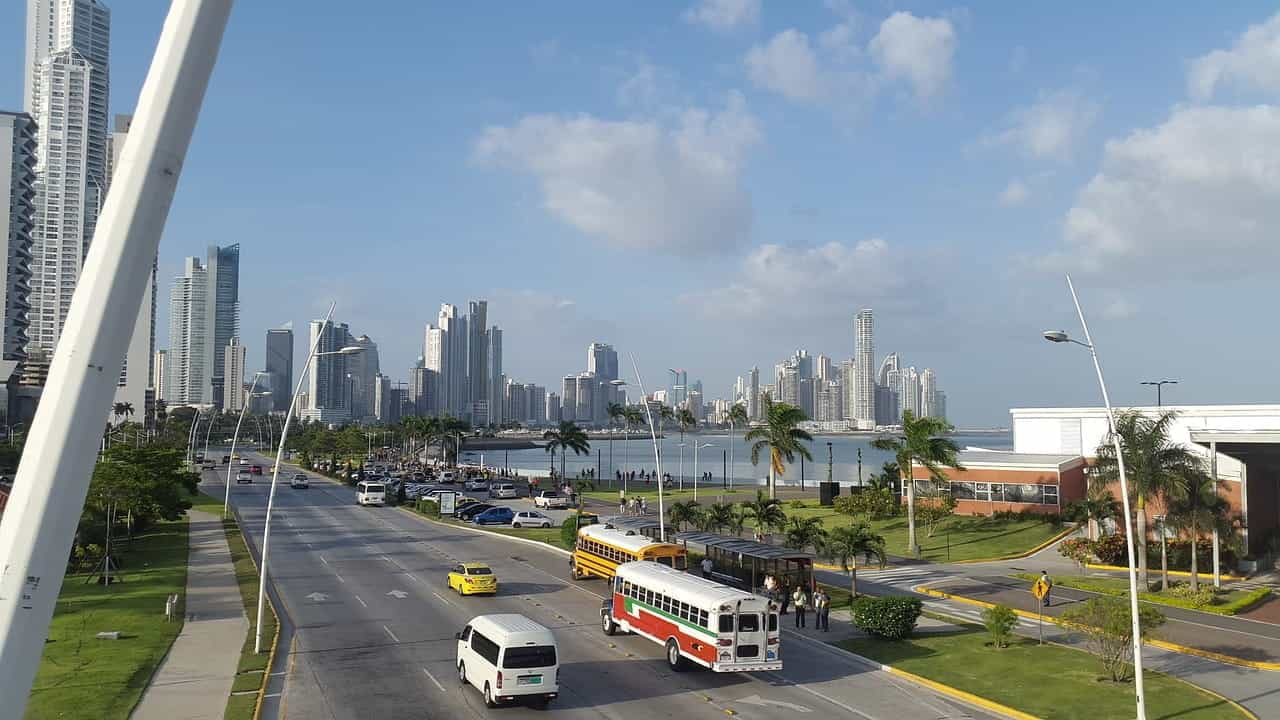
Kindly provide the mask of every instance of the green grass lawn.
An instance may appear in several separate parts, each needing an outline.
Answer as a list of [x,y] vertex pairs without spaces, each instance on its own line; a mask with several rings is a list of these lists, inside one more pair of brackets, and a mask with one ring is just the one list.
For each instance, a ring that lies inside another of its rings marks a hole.
[[[1052,644],[1038,645],[1034,639],[1015,637],[1007,648],[996,650],[987,645],[987,634],[977,626],[965,625],[950,633],[921,634],[909,640],[893,641],[865,638],[850,639],[837,644],[852,652],[1048,720],[1119,718],[1133,716],[1134,700],[1132,684],[1101,679],[1101,663],[1085,652]],[[1185,720],[1240,719],[1242,715],[1227,703],[1176,679],[1148,670],[1145,674],[1147,716],[1150,720],[1171,719]]]
[[[1232,589],[1221,589],[1215,595],[1213,603],[1207,606],[1196,606],[1189,600],[1172,595],[1172,587],[1183,586],[1185,582],[1171,583],[1171,592],[1158,591],[1159,570],[1154,570],[1148,579],[1154,579],[1151,592],[1139,592],[1140,599],[1149,603],[1190,609],[1224,615],[1234,615],[1264,599],[1271,593],[1269,587],[1250,590]],[[1103,576],[1068,576],[1053,577],[1055,585],[1115,596],[1127,596],[1129,591],[1128,579]],[[1034,582],[1040,576],[1027,573],[1014,573],[1013,577]],[[1211,586],[1211,576],[1208,581],[1201,580],[1201,588]]]
[[[269,656],[268,652],[254,654],[254,631],[253,624],[256,620],[257,596],[259,581],[257,568],[251,558],[243,537],[233,515],[223,522],[243,604],[250,623],[242,648],[236,676],[233,682],[232,692],[258,690],[262,685]],[[256,695],[230,696],[223,716],[229,720],[252,717],[256,701]],[[222,511],[222,500],[202,494],[192,498],[193,508],[220,515]],[[273,609],[268,605],[263,622],[264,645],[268,648],[277,630],[277,621]]]
[[[180,601],[175,622],[164,622],[163,611],[167,597],[174,592],[185,598],[188,545],[187,520],[161,523],[137,535],[130,546],[123,542],[121,582],[108,586],[85,582],[85,575],[68,575],[60,593],[26,714],[28,719],[127,718],[182,626],[183,608]],[[101,631],[121,631],[121,640],[98,640],[94,636]]]

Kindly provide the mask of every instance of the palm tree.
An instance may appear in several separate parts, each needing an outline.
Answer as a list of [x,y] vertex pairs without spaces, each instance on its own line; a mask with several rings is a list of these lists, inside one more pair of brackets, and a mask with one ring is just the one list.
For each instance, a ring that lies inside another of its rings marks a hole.
[[796,454],[812,462],[813,458],[809,450],[802,442],[811,442],[813,438],[809,433],[796,427],[807,418],[800,408],[786,403],[775,403],[765,395],[763,407],[764,425],[753,429],[746,434],[745,439],[752,443],[751,459],[752,465],[758,465],[760,453],[767,447],[770,452],[769,481],[769,498],[776,498],[776,478],[785,473],[786,465],[794,461]]
[[706,524],[706,529],[719,533],[727,527],[733,526],[734,518],[734,509],[731,503],[720,502],[710,505],[704,513],[704,520]]
[[782,527],[786,521],[786,516],[780,501],[775,498],[766,498],[763,491],[757,490],[756,500],[741,503],[747,516],[751,518],[761,532],[768,532]]
[[570,449],[577,455],[589,454],[590,444],[586,433],[572,421],[561,421],[556,429],[544,431],[543,439],[547,441],[546,450],[554,455],[555,450],[559,448],[561,455],[561,478],[565,478],[565,456]]
[[[1167,509],[1168,518],[1167,522],[1175,528],[1186,532],[1191,542],[1190,575],[1190,585],[1193,593],[1199,590],[1198,572],[1197,543],[1203,532],[1218,525],[1221,517],[1227,513],[1227,502],[1217,494],[1221,483],[1206,472],[1188,472],[1178,476],[1172,489],[1172,501]],[[1167,589],[1167,567],[1162,556],[1162,587]]]
[[900,478],[900,471],[897,463],[892,461],[883,463],[880,473],[872,473],[868,478],[868,488],[875,490],[892,490],[894,485],[895,480]]
[[725,531],[735,537],[740,537],[745,527],[750,516],[748,508],[743,504],[734,505],[729,519],[725,526]]
[[125,415],[126,411],[125,409],[128,403],[120,402],[113,403],[113,415],[116,419],[119,425],[119,418]]
[[729,436],[729,486],[733,488],[733,475],[735,468],[734,452],[735,446],[733,432],[735,425],[745,428],[749,421],[746,411],[742,403],[735,403],[730,409],[727,416],[730,431]]
[[638,406],[626,406],[624,413],[624,421],[626,429],[626,434],[624,437],[624,473],[629,463],[629,438],[633,429],[640,426],[644,423],[644,413]]
[[[607,411],[610,421],[625,420],[626,414],[626,409],[622,404],[612,402],[607,405]],[[613,433],[611,432],[609,438],[609,455],[611,470],[613,465],[612,445],[613,439]]]
[[1120,504],[1108,489],[1089,488],[1085,498],[1070,505],[1066,508],[1069,519],[1079,522],[1087,522],[1087,536],[1089,540],[1098,540],[1100,533],[1100,523],[1105,520],[1119,517],[1122,512]]
[[908,551],[915,556],[919,556],[914,509],[915,491],[911,471],[913,464],[919,465],[927,470],[932,481],[945,481],[946,476],[941,467],[950,467],[958,470],[962,469],[957,460],[958,447],[954,442],[943,436],[955,428],[942,418],[930,417],[917,418],[911,410],[903,412],[902,434],[895,437],[879,437],[872,441],[872,447],[893,453],[906,491],[908,523]]
[[850,574],[850,585],[851,599],[857,599],[856,582],[857,556],[875,557],[883,569],[886,560],[885,543],[883,536],[874,533],[868,523],[860,521],[850,525],[838,527],[830,531],[824,545],[825,552],[829,558],[838,562],[844,571]]
[[127,422],[130,417],[131,418],[134,413],[135,412],[131,402],[125,402],[121,403],[122,407],[122,412]]
[[683,490],[683,455],[685,434],[688,429],[696,425],[696,420],[691,411],[687,408],[681,408],[675,413],[675,417],[680,433],[680,456],[679,489]]
[[811,546],[816,550],[820,550],[823,546],[828,533],[824,528],[820,519],[815,517],[793,517],[788,520],[785,532],[783,545],[792,549],[801,550]]
[[[1148,542],[1146,507],[1148,501],[1176,492],[1179,478],[1189,473],[1202,472],[1202,459],[1187,447],[1169,440],[1169,428],[1178,413],[1170,411],[1153,418],[1136,411],[1122,411],[1115,415],[1115,434],[1120,440],[1131,502],[1135,516],[1135,540],[1139,547],[1138,558],[1140,587],[1147,588],[1148,578],[1147,548]],[[1119,481],[1118,465],[1111,433],[1096,451],[1096,460],[1090,482],[1090,486],[1105,489]]]
[[682,502],[677,501],[671,504],[667,509],[668,520],[676,526],[678,530],[682,530],[685,524],[697,524],[701,518],[702,512],[700,505],[695,501],[690,500]]

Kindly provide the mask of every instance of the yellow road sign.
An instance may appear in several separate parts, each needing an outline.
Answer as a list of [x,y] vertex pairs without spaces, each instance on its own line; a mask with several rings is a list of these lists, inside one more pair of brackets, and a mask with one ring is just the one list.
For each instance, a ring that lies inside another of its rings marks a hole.
[[1031,590],[1034,596],[1039,600],[1043,600],[1050,590],[1050,584],[1043,579],[1045,578],[1039,578],[1034,583]]

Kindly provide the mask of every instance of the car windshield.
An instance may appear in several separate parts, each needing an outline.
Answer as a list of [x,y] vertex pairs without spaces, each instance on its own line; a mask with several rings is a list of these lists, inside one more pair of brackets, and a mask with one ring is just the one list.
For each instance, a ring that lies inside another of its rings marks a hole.
[[384,492],[385,488],[382,484],[367,484],[365,487],[365,492]]
[[512,647],[506,649],[503,659],[502,667],[510,669],[550,667],[556,665],[556,647],[551,645]]
[[542,495],[547,498],[551,498],[558,497],[558,493],[554,491],[544,491]]

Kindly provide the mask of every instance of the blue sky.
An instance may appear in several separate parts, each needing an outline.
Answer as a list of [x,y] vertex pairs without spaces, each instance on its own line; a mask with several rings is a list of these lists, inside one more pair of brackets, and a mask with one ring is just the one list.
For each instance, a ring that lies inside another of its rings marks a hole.
[[[1046,326],[1078,331],[1062,271],[1073,270],[1118,404],[1150,401],[1143,379],[1178,378],[1169,400],[1200,403],[1277,401],[1270,359],[1280,348],[1269,327],[1280,205],[1280,25],[1269,3],[1175,4],[1149,2],[1046,5],[719,0],[631,3],[381,3],[375,16],[364,3],[279,1],[237,4],[162,243],[160,336],[164,346],[169,285],[186,255],[202,255],[208,243],[242,243],[243,332],[253,366],[261,364],[264,329],[291,320],[300,329],[336,298],[338,318],[379,342],[384,372],[403,378],[440,303],[489,298],[491,319],[504,327],[507,374],[544,385],[584,366],[586,344],[598,339],[635,354],[649,386],[662,383],[666,367],[684,367],[716,397],[753,364],[770,376],[772,365],[800,347],[838,359],[852,355],[852,314],[865,305],[877,310],[877,355],[896,349],[909,364],[936,369],[954,421],[967,425],[1005,423],[1008,407],[1097,402],[1088,357],[1038,339]],[[113,2],[112,112],[131,112],[168,3]],[[0,107],[20,108],[24,6],[5,2],[0,12]]]

